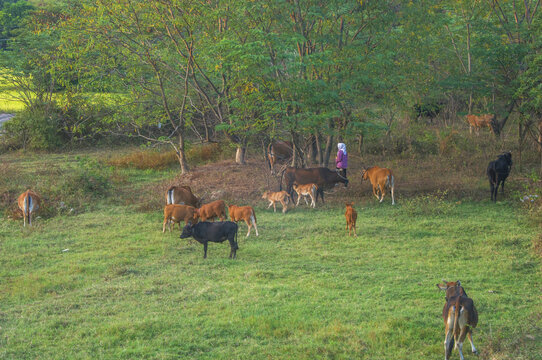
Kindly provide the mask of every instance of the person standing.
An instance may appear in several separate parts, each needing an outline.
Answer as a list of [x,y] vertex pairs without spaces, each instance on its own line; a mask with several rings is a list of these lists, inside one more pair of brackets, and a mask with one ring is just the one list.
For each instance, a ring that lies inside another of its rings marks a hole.
[[336,158],[336,167],[339,174],[345,178],[347,177],[347,163],[348,157],[346,149],[346,145],[343,143],[338,143],[338,150]]

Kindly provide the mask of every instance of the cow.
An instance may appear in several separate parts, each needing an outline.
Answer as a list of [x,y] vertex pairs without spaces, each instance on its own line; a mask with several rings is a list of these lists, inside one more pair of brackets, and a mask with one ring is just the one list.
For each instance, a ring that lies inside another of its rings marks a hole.
[[182,239],[192,237],[204,246],[204,259],[207,259],[207,254],[208,242],[214,242],[219,243],[228,240],[230,244],[231,250],[229,257],[231,259],[236,259],[236,250],[239,250],[237,239],[238,226],[235,222],[226,221],[224,222],[200,222],[194,225],[189,223],[184,227],[180,237]]
[[479,116],[470,114],[466,115],[466,120],[469,125],[469,131],[471,135],[474,128],[477,135],[479,135],[479,131],[481,128],[488,127],[492,133],[494,129],[496,119],[495,114],[484,114]]
[[198,208],[201,206],[203,198],[198,199],[192,192],[191,188],[188,186],[178,185],[174,185],[169,188],[166,193],[166,204],[178,204],[189,205]]
[[442,314],[445,326],[445,339],[444,343],[445,351],[445,360],[448,360],[454,347],[458,348],[461,360],[464,360],[462,349],[465,337],[467,336],[471,344],[471,349],[474,354],[478,353],[473,343],[472,336],[472,330],[477,326],[478,320],[478,315],[472,299],[468,297],[459,280],[455,282],[448,282],[444,280],[444,284],[436,284],[440,290],[446,291],[445,299],[446,299]]
[[431,124],[434,118],[439,114],[442,108],[443,102],[439,101],[440,102],[428,103],[418,103],[414,104],[413,108],[416,116],[416,120],[424,118],[428,118]]
[[318,189],[317,185],[312,183],[310,184],[299,185],[295,182],[294,181],[293,188],[293,189],[296,193],[298,197],[296,205],[297,207],[301,198],[302,195],[307,205],[308,205],[308,202],[306,198],[308,196],[310,196],[311,200],[311,205],[314,209],[316,205],[316,197]]
[[273,175],[275,174],[274,168],[274,164],[279,163],[286,163],[290,161],[293,155],[293,146],[292,142],[288,141],[276,141],[269,144],[267,151],[267,156],[268,164]]
[[228,208],[231,221],[236,222],[244,220],[248,227],[248,231],[246,237],[250,236],[251,227],[254,226],[256,232],[256,236],[259,236],[256,222],[256,218],[255,213],[252,207],[248,206],[243,206],[229,205]]
[[[381,168],[377,166],[374,166],[369,168],[364,168],[362,172],[362,181],[369,179],[372,185],[373,193],[378,200],[382,203],[385,193],[386,189],[390,189],[392,200],[392,205],[395,205],[394,196],[394,176],[391,170],[386,168]],[[377,194],[380,193],[380,196]]]
[[324,187],[335,185],[337,183],[344,183],[346,188],[348,185],[348,179],[344,177],[337,172],[324,167],[310,168],[299,168],[287,167],[283,172],[281,177],[280,190],[282,190],[282,179],[285,178],[287,188],[286,190],[292,197],[293,193],[293,186],[294,182],[300,185],[315,183],[318,188],[316,194],[316,202],[318,199],[319,194],[324,204],[324,192],[323,194]]
[[275,213],[276,211],[276,203],[277,201],[281,203],[282,207],[282,211],[284,214],[287,210],[287,204],[289,203],[290,195],[285,191],[275,192],[271,192],[267,191],[262,195],[262,199],[265,199],[269,201],[269,205],[268,208],[272,206],[273,206],[274,210]]
[[222,221],[226,220],[225,203],[223,200],[217,200],[210,203],[202,205],[197,211],[198,214],[201,221],[206,221],[210,219],[215,220],[213,219],[217,217]]
[[354,236],[357,236],[356,231],[356,227],[357,213],[355,209],[351,206],[355,203],[351,202],[347,202],[345,203],[346,207],[345,215],[346,221],[346,227],[348,231],[350,237],[352,227],[354,232]]
[[486,172],[489,179],[491,196],[492,201],[496,202],[497,198],[498,188],[500,184],[502,184],[502,188],[501,192],[504,193],[504,185],[505,181],[509,174],[511,170],[512,164],[512,156],[511,152],[506,152],[498,156],[497,160],[491,161],[488,165],[487,172]]
[[182,220],[186,224],[189,222],[196,223],[198,220],[198,214],[195,208],[191,206],[186,205],[174,204],[170,204],[165,206],[164,211],[163,233],[165,232],[166,224],[169,225],[169,230],[171,233],[171,224],[178,223],[180,229],[181,227],[180,223]]
[[22,211],[23,215],[23,226],[26,227],[26,220],[28,219],[29,226],[32,226],[31,222],[32,214],[36,212],[39,208],[41,203],[41,198],[38,194],[33,191],[29,189],[21,194],[18,198],[18,208]]

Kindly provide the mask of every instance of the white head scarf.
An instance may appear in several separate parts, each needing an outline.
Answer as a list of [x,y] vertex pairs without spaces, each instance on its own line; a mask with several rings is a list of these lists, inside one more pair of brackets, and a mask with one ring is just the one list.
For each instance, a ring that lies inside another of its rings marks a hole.
[[343,143],[338,143],[338,150],[342,150],[346,156],[347,153],[346,148],[346,145]]

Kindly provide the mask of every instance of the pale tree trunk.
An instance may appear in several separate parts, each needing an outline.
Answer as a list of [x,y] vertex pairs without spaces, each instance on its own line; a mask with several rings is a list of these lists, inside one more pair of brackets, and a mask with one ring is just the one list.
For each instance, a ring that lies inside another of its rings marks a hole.
[[186,161],[184,138],[181,131],[181,133],[179,136],[179,149],[177,153],[177,156],[180,164],[181,170],[181,174],[184,174],[189,172],[189,168],[187,160]]
[[235,160],[237,164],[243,165],[247,162],[245,160],[246,150],[246,146],[238,146],[236,151],[236,155]]

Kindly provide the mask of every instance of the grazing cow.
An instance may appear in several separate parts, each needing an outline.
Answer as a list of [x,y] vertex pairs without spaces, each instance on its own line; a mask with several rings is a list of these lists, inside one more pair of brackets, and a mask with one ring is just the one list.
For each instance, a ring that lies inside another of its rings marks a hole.
[[501,192],[504,193],[504,185],[505,181],[509,174],[511,170],[512,164],[512,157],[511,152],[506,152],[500,155],[499,155],[497,160],[490,162],[487,169],[487,175],[489,179],[491,195],[491,201],[492,199],[495,203],[497,199],[498,188],[500,184],[502,184],[502,188]]
[[255,213],[252,207],[248,206],[243,206],[229,205],[228,208],[231,221],[236,222],[236,223],[241,220],[245,221],[248,227],[248,231],[246,237],[250,236],[251,227],[254,226],[256,232],[256,236],[259,236],[256,222],[256,218]]
[[[386,168],[381,168],[377,166],[372,166],[374,167],[367,168],[362,171],[362,180],[366,180],[369,179],[372,185],[373,193],[378,200],[382,202],[387,188],[390,189],[392,200],[392,205],[395,205],[394,198],[394,176],[391,170]],[[380,193],[380,196],[377,194]]]
[[201,206],[203,198],[198,199],[192,192],[191,188],[189,186],[185,186],[179,185],[181,186],[172,186],[167,190],[166,195],[166,204],[180,204],[189,205],[197,208]]
[[481,128],[488,127],[492,133],[493,131],[496,119],[495,114],[484,114],[479,116],[470,114],[466,115],[466,119],[469,125],[469,132],[472,134],[473,127],[475,130],[477,135],[479,135],[479,131]]
[[282,211],[284,214],[287,210],[287,205],[291,197],[290,196],[286,191],[274,192],[265,191],[261,198],[268,200],[270,202],[268,208],[272,206],[273,206],[274,210],[275,213],[276,211],[276,203],[277,201],[281,203],[282,207]]
[[185,205],[174,204],[170,204],[165,206],[164,211],[163,234],[165,232],[166,224],[170,225],[169,226],[169,231],[171,232],[172,223],[179,223],[179,230],[181,227],[180,222],[184,221],[186,225],[189,222],[194,223],[198,221],[198,214],[195,208],[191,206]]
[[345,188],[348,184],[348,179],[336,172],[324,167],[311,168],[303,169],[299,168],[287,167],[282,174],[280,185],[280,190],[282,190],[282,177],[286,178],[287,192],[291,195],[293,195],[293,185],[295,181],[298,185],[311,184],[316,184],[318,188],[316,194],[316,202],[319,194],[324,202],[324,196],[323,189],[328,186],[332,186],[340,182],[345,184]]
[[311,200],[311,205],[314,209],[315,208],[316,198],[318,187],[316,184],[308,184],[298,185],[298,184],[294,182],[293,186],[293,190],[296,192],[298,198],[297,200],[296,207],[297,205],[298,207],[301,196],[303,196],[304,200],[308,206],[307,196],[310,196]]
[[33,213],[37,212],[40,206],[41,202],[41,198],[38,194],[31,190],[27,190],[21,194],[18,198],[18,205],[19,209],[23,212],[23,226],[26,226],[26,220],[28,219],[29,226],[31,226],[31,218]]
[[465,337],[467,336],[471,344],[471,349],[474,354],[478,353],[473,343],[472,336],[472,330],[477,326],[478,320],[478,315],[472,299],[469,298],[458,280],[457,282],[445,282],[436,286],[440,289],[446,291],[446,302],[443,309],[443,318],[445,325],[445,360],[448,360],[454,347],[458,348],[461,360],[464,360],[462,349]]
[[346,204],[345,202],[346,208],[345,216],[346,218],[346,228],[347,228],[349,232],[349,237],[350,235],[352,227],[355,235],[353,236],[357,236],[356,231],[356,227],[357,213],[355,209],[351,206],[355,203],[351,202],[347,202]]
[[293,153],[293,146],[292,142],[288,141],[277,141],[269,144],[268,147],[268,155],[267,153],[268,164],[273,175],[275,174],[274,168],[274,164],[279,163],[286,163],[292,159]]
[[223,222],[200,222],[194,225],[189,223],[184,227],[180,237],[182,240],[191,236],[200,243],[204,245],[204,260],[207,256],[208,242],[214,242],[218,243],[228,240],[230,244],[231,250],[229,257],[231,259],[236,259],[236,250],[239,249],[237,242],[238,225],[234,222],[227,221]]
[[206,221],[210,219],[213,220],[217,217],[222,221],[226,220],[225,203],[223,200],[217,200],[210,203],[202,205],[199,209],[197,209],[198,214],[201,221]]

